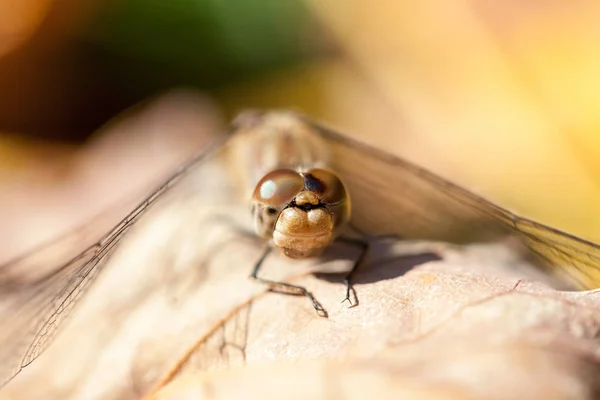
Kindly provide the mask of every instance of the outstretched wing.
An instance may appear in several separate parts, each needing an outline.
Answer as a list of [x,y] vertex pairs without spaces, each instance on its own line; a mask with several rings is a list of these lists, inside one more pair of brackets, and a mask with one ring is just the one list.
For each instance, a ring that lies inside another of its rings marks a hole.
[[[99,239],[90,237],[101,228],[109,229],[106,222],[116,210],[110,210],[96,217],[93,221],[26,256],[0,266],[0,387],[4,385],[42,353],[50,343],[66,318],[98,274],[106,264],[110,256],[130,229],[148,210],[150,206],[190,172],[201,167],[204,161],[214,155],[216,149],[220,148],[225,137],[214,142],[209,148],[181,167],[107,233]],[[83,245],[85,250],[68,259],[74,249],[80,251]]]
[[305,120],[329,140],[333,153],[334,169],[344,177],[352,197],[354,224],[364,231],[371,233],[393,233],[405,238],[437,239],[458,242],[486,241],[502,235],[516,235],[537,258],[539,263],[557,275],[580,288],[595,288],[600,286],[600,246],[564,232],[515,214],[424,169],[407,161],[351,140],[344,136]]

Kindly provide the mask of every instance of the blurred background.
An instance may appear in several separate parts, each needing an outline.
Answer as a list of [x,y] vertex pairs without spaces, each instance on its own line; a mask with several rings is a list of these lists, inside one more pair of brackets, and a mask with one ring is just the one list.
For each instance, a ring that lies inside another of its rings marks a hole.
[[293,108],[361,140],[415,162],[514,211],[595,242],[600,242],[600,23],[600,3],[590,0],[560,1],[458,1],[260,0],[233,1],[209,0],[19,0],[0,0],[0,244],[1,260],[82,220],[126,190],[150,182],[198,150],[212,132],[221,131],[231,117],[244,108]]

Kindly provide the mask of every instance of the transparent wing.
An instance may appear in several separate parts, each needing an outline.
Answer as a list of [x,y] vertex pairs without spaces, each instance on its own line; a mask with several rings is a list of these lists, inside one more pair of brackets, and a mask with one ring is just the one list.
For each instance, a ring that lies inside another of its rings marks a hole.
[[[13,261],[0,267],[0,387],[7,383],[26,366],[38,357],[48,346],[70,312],[101,270],[126,234],[158,198],[166,193],[190,172],[201,167],[204,161],[214,155],[223,140],[217,140],[207,150],[184,165],[173,175],[154,191],[114,227],[107,226],[107,221],[112,221],[123,205],[99,216],[93,221],[26,256]],[[99,239],[93,236],[93,233],[111,230]]]
[[327,138],[334,153],[333,157],[334,167],[347,182],[352,198],[353,224],[367,233],[393,233],[405,238],[417,238],[435,239],[458,242],[486,241],[505,235],[516,235],[536,257],[538,263],[580,288],[595,288],[600,286],[600,246],[548,226],[517,215],[426,170],[407,161],[353,141],[339,134],[306,121]]

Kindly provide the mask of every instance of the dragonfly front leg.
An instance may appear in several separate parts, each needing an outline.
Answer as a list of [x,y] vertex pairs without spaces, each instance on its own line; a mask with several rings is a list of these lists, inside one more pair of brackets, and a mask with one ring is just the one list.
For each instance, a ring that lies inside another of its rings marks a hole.
[[360,239],[341,237],[337,240],[340,241],[359,246],[362,248],[361,254],[359,256],[356,260],[353,266],[344,279],[344,283],[346,288],[346,295],[342,302],[343,303],[347,301],[350,303],[350,307],[354,307],[358,305],[358,299],[355,293],[354,297],[355,301],[353,304],[350,298],[350,293],[354,291],[352,284],[352,279],[354,275],[363,261],[368,251],[369,247],[369,243]]
[[271,291],[287,294],[299,295],[306,296],[310,301],[319,316],[327,317],[328,315],[326,311],[309,291],[304,287],[258,277],[259,270],[267,256],[272,252],[272,246],[267,246],[261,257],[257,262],[250,276],[252,278],[268,285]]

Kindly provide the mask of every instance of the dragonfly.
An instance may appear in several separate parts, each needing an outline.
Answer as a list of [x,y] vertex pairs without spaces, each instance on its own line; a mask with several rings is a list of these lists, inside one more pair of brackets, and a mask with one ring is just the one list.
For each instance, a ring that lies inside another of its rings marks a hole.
[[[301,115],[286,111],[248,111],[233,120],[230,134],[216,141],[196,157],[189,161],[151,193],[116,225],[81,251],[71,244],[74,239],[91,234],[84,228],[31,254],[0,267],[0,381],[3,386],[37,359],[51,344],[73,310],[118,254],[118,248],[130,238],[130,233],[159,218],[151,213],[172,204],[200,209],[210,202],[214,207],[202,216],[203,225],[209,219],[227,225],[251,226],[256,236],[269,242],[250,270],[250,276],[267,284],[270,289],[304,295],[319,314],[327,314],[315,297],[304,287],[259,275],[260,268],[274,249],[280,249],[285,257],[295,258],[318,257],[336,242],[345,241],[359,249],[345,280],[345,300],[351,302],[352,277],[369,249],[367,237],[391,235],[404,239],[429,239],[462,243],[485,242],[509,235],[519,238],[538,264],[574,287],[581,289],[600,287],[600,246],[515,214],[412,163],[360,143],[320,125]],[[355,229],[364,239],[344,236],[347,229]],[[187,218],[181,222],[193,230],[195,218]],[[190,246],[209,246],[209,237]],[[134,258],[143,258],[143,254],[136,254]]]

